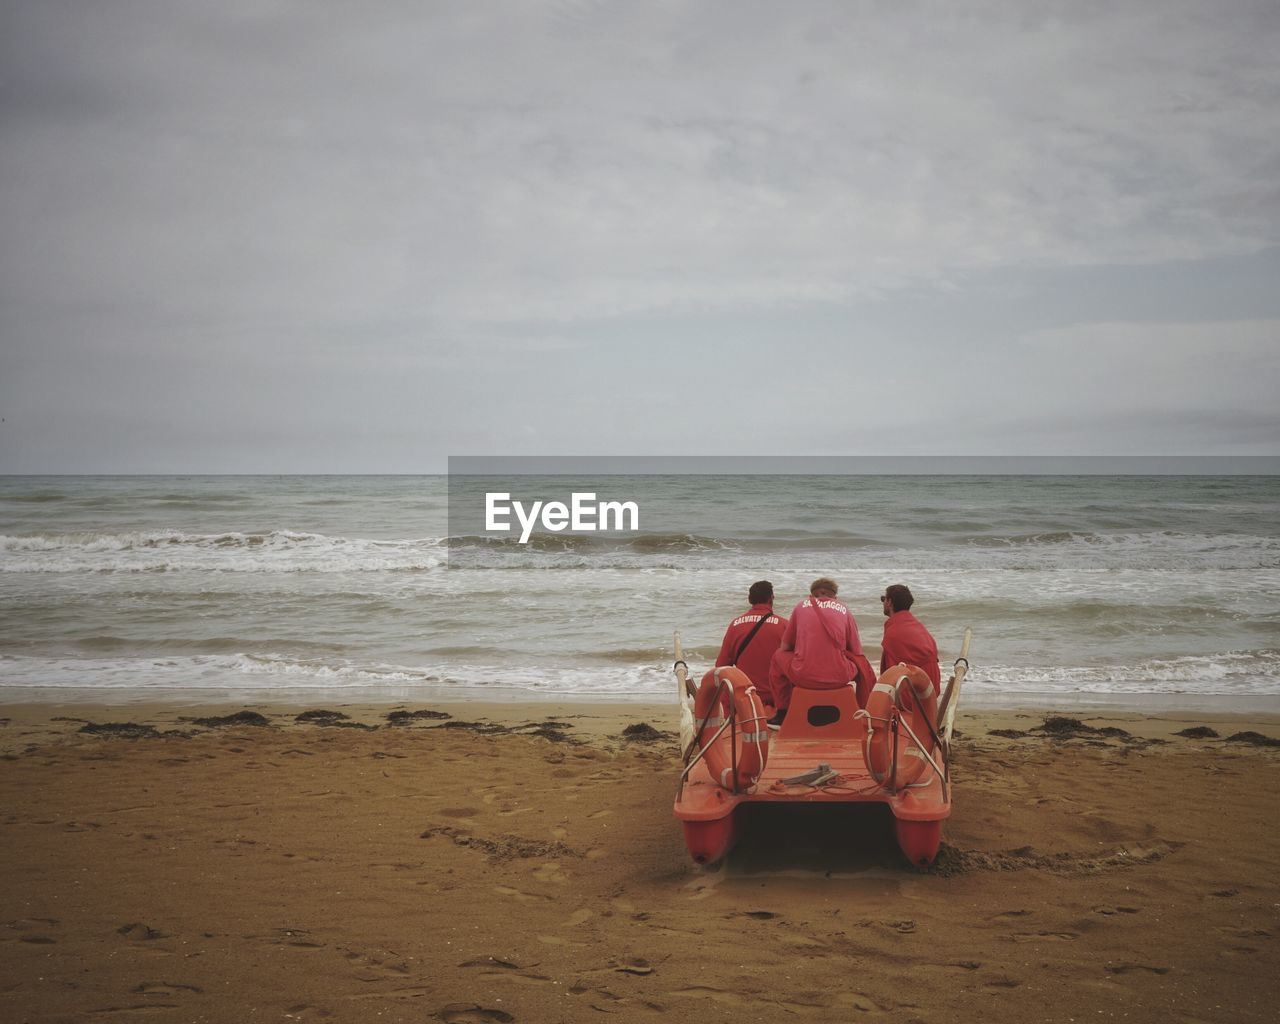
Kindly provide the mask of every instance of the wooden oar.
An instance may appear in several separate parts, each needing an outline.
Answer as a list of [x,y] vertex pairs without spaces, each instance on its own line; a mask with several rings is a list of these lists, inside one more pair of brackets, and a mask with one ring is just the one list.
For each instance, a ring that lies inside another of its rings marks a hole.
[[944,747],[948,754],[962,684],[968,669],[968,655],[971,638],[971,629],[966,627],[963,637],[961,652],[955,663],[954,673],[947,682],[938,710],[938,720],[941,726],[940,732]]

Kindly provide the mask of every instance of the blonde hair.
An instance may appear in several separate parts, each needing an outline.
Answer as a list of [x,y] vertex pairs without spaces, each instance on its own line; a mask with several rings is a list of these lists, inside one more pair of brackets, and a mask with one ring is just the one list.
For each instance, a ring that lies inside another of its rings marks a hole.
[[821,591],[827,591],[833,596],[838,595],[838,584],[830,578],[823,577],[814,580],[810,587],[810,594],[815,596]]

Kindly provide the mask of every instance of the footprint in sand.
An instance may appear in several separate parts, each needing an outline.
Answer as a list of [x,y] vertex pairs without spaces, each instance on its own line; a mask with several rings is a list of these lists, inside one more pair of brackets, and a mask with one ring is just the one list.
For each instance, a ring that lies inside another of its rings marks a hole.
[[541,882],[548,883],[565,884],[568,880],[564,875],[559,863],[554,861],[541,864],[534,868],[531,873],[534,878]]
[[603,809],[598,811],[594,812],[587,816],[590,819],[597,819],[613,815],[612,809]]
[[307,950],[312,950],[325,948],[327,944],[311,937],[308,930],[299,928],[285,927],[276,929],[274,935],[270,936],[249,935],[245,938],[254,939],[265,938],[272,943],[279,946],[285,946]]
[[1250,929],[1218,928],[1219,932],[1233,938],[1246,939],[1263,939],[1270,938],[1270,933],[1264,929]]
[[127,938],[135,940],[150,941],[169,937],[167,934],[139,922],[135,922],[121,926],[117,929],[117,933]]
[[500,979],[514,983],[532,986],[544,986],[552,984],[552,979],[546,975],[515,972],[495,971],[483,971],[478,974],[478,978],[495,980]]
[[495,979],[499,978],[525,984],[545,985],[551,983],[552,979],[542,974],[529,973],[531,968],[537,966],[536,962],[528,964],[522,964],[490,956],[466,961],[459,964],[459,968],[478,969],[479,977]]
[[643,1001],[621,996],[605,988],[595,988],[582,983],[576,983],[567,990],[572,996],[588,996],[587,1002],[591,1008],[601,1013],[634,1015],[633,1011],[638,1009],[659,1014],[665,1013],[666,1008],[662,1004],[650,1001]]
[[286,1020],[300,1020],[305,1021],[327,1019],[334,1017],[333,1011],[308,1004],[296,1004],[285,1011],[284,1016]]
[[1013,933],[1012,938],[1014,942],[1064,941],[1070,941],[1078,938],[1078,934],[1070,932],[1038,932],[1034,933]]
[[835,1006],[853,1009],[863,1013],[883,1013],[890,1009],[888,1004],[879,1004],[864,994],[851,992],[842,992],[836,994],[833,1001]]
[[594,911],[584,908],[573,913],[564,923],[564,927],[576,927],[584,923],[594,915]]
[[[772,998],[762,991],[745,990],[741,992],[722,989],[716,987],[695,985],[671,991],[666,994],[673,997],[704,999],[727,1006],[759,1008],[765,1006],[772,1006],[780,1008],[789,1013],[819,1009],[826,1009],[831,1004],[829,999],[812,1002]],[[861,998],[854,994],[853,999]],[[875,1005],[868,1000],[868,1005]]]
[[511,961],[491,956],[472,959],[457,964],[461,968],[477,968],[510,970],[515,971],[525,969],[522,965]]
[[[416,999],[434,994],[430,987],[419,985],[413,985],[394,988],[381,988],[375,991],[348,994],[344,998],[351,1001],[395,999],[406,1000]],[[360,978],[357,980],[370,981],[376,979]]]
[[747,999],[737,993],[709,986],[690,986],[690,987],[669,991],[668,996],[680,998],[688,998],[707,999],[720,1004],[736,1007],[747,1005],[753,1000]]
[[555,897],[549,895],[525,892],[506,886],[494,886],[493,891],[498,894],[525,903],[532,903],[552,901]]
[[132,992],[138,994],[161,996],[175,996],[185,992],[199,994],[203,993],[203,989],[196,986],[171,982],[143,982],[133,988]]
[[17,941],[32,944],[53,944],[57,941],[46,933],[59,924],[58,919],[46,918],[22,918],[6,922],[6,928],[24,933],[17,937]]
[[659,935],[679,941],[686,941],[700,938],[704,933],[699,930],[686,930],[678,929],[662,926],[655,926],[653,930],[655,934]]
[[1153,973],[1159,975],[1164,975],[1169,973],[1172,968],[1138,963],[1123,963],[1106,966],[1106,970],[1112,974],[1125,974],[1139,971]]
[[828,948],[828,944],[816,938],[799,933],[791,933],[781,935],[780,941],[782,945],[799,950],[816,950]]
[[345,949],[343,955],[357,970],[355,976],[358,980],[365,982],[377,981],[392,977],[403,977],[410,972],[409,964],[397,953],[387,950],[374,950],[367,952]]
[[444,1006],[435,1015],[446,1024],[509,1024],[515,1020],[514,1016],[502,1010],[482,1007],[478,1004],[455,1003]]

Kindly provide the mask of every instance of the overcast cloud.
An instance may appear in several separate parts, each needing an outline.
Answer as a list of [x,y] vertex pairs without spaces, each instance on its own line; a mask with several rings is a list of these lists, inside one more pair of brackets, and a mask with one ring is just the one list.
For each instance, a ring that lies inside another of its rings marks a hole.
[[1049,3],[576,3],[30,2],[0,5],[0,472],[358,472],[442,470],[446,454],[1279,454],[1280,437],[1280,10],[1273,2]]

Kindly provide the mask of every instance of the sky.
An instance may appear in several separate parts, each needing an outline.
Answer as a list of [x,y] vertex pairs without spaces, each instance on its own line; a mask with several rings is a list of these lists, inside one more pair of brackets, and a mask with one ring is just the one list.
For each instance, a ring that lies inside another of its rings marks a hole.
[[1250,0],[1131,2],[565,2],[0,0],[0,473],[440,472],[454,455],[1277,455],[1280,446],[1280,5]]

